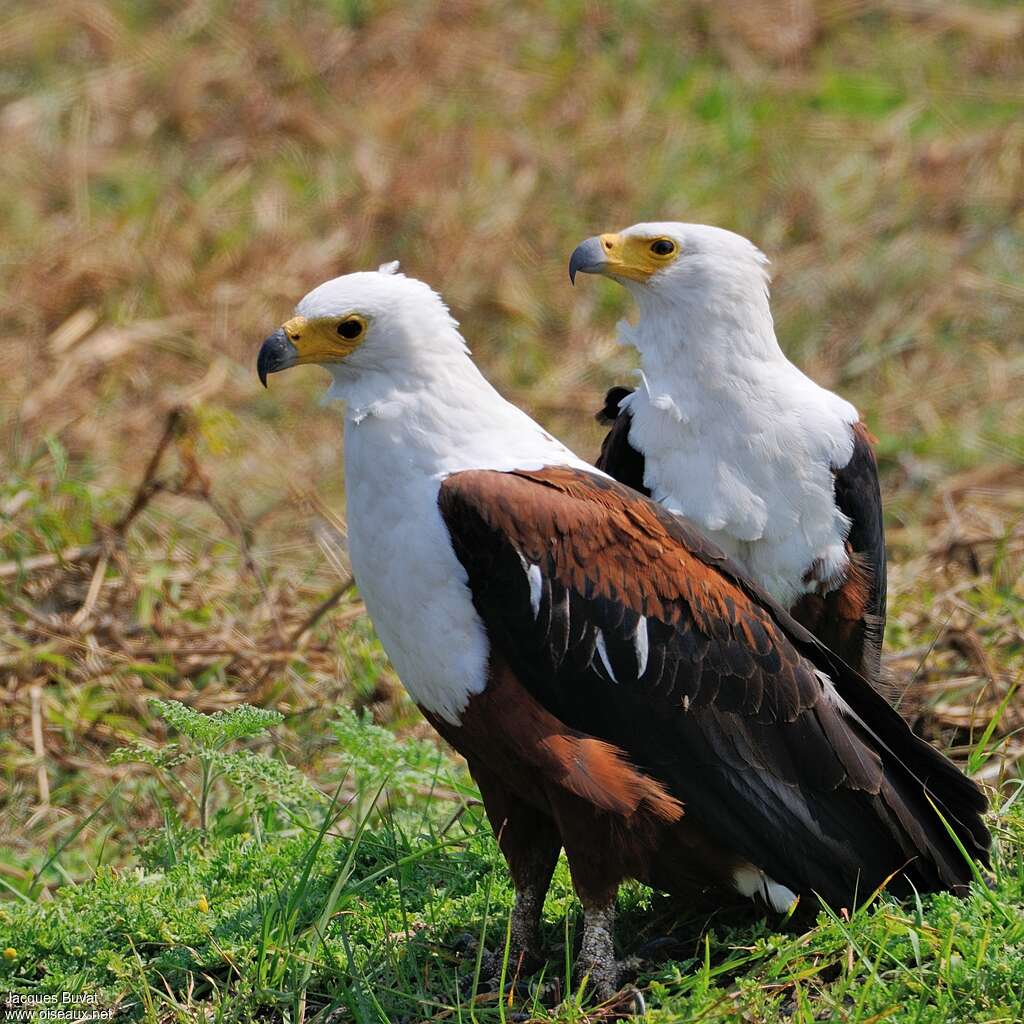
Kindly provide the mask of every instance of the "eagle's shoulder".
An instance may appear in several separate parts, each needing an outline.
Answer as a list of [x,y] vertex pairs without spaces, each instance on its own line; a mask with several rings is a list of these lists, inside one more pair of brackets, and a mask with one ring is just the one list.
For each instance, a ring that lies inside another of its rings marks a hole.
[[622,386],[614,386],[607,392],[603,406],[595,415],[596,421],[610,428],[602,442],[600,453],[595,463],[596,467],[622,483],[645,495],[651,495],[644,481],[646,462],[644,455],[630,441],[630,431],[632,424],[632,414],[627,406],[622,406],[623,400],[634,393],[633,389]]

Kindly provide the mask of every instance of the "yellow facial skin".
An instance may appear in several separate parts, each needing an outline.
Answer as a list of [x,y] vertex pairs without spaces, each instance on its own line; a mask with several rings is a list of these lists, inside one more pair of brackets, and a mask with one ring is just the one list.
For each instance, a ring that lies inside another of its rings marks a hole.
[[664,234],[645,236],[638,234],[609,234],[597,234],[576,246],[569,258],[569,280],[574,284],[577,273],[599,273],[615,281],[645,284],[660,270],[664,270],[680,257],[679,243]]
[[654,274],[674,262],[680,254],[679,246],[671,239],[664,236],[644,237],[607,233],[599,236],[604,256],[604,266],[598,271],[607,276],[623,278],[644,284]]
[[297,357],[293,365],[326,362],[336,362],[348,356],[359,347],[365,337],[368,324],[366,319],[358,314],[351,314],[341,319],[330,318],[310,320],[301,316],[294,317],[282,325],[281,329],[297,351]]

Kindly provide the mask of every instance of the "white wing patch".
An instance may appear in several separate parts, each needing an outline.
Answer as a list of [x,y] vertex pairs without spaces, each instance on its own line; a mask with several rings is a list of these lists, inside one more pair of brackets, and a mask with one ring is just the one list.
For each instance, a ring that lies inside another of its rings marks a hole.
[[641,616],[639,620],[634,638],[634,642],[637,658],[637,679],[639,680],[643,675],[647,666],[649,654],[649,641],[646,617]]
[[539,566],[535,564],[531,564],[527,570],[527,574],[530,586],[530,602],[534,617],[537,618],[539,614],[542,590],[542,581],[541,572]]
[[521,553],[517,552],[527,577],[530,589],[530,604],[535,620],[539,615],[542,592],[542,578],[539,566],[528,562]]
[[798,898],[792,890],[768,877],[765,872],[751,864],[747,864],[736,869],[733,874],[734,885],[739,893],[747,897],[761,896],[765,903],[777,912],[786,912]]
[[612,681],[617,684],[619,682],[613,672],[607,652],[605,639],[602,632],[599,628],[596,633],[596,647],[601,660],[607,674]]

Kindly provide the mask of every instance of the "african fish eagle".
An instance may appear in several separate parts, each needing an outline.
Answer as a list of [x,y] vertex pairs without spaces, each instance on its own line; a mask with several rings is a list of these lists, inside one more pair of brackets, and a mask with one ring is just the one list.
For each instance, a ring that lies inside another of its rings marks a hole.
[[626,286],[640,312],[637,324],[619,323],[618,340],[635,347],[640,355],[639,387],[610,390],[597,419],[610,425],[597,466],[690,519],[734,559],[791,614],[869,680],[878,681],[886,592],[886,560],[880,491],[871,437],[852,404],[816,384],[787,359],[776,339],[769,304],[767,258],[747,239],[717,227],[668,222],[644,223],[583,241],[571,255],[570,273],[602,273]]
[[468,761],[517,890],[511,934],[516,956],[535,952],[541,908],[560,849],[564,847],[585,918],[578,967],[605,998],[621,980],[611,940],[617,886],[627,876],[682,895],[709,886],[760,898],[780,910],[801,894],[848,906],[888,880],[896,892],[961,889],[972,879],[969,867],[936,811],[940,811],[971,856],[986,860],[983,794],[950,761],[912,733],[883,699],[751,582],[739,567],[685,520],[587,464],[494,390],[472,362],[456,323],[435,291],[390,266],[325,282],[300,300],[294,316],[265,340],[257,357],[259,378],[298,364],[319,363],[334,377],[329,395],[346,401],[344,444],[350,557],[356,580],[383,646],[411,696],[437,730]]

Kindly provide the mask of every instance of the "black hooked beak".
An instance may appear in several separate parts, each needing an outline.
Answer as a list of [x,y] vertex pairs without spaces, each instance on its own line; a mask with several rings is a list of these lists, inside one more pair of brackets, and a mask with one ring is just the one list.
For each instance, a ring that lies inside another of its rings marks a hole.
[[606,263],[605,254],[600,237],[594,236],[580,243],[575,249],[571,255],[569,263],[569,273],[571,284],[575,283],[575,277],[578,272],[589,273],[599,273]]
[[268,375],[294,366],[298,359],[298,351],[294,345],[289,339],[283,329],[279,328],[264,340],[260,348],[257,361],[257,372],[261,383],[266,387]]

